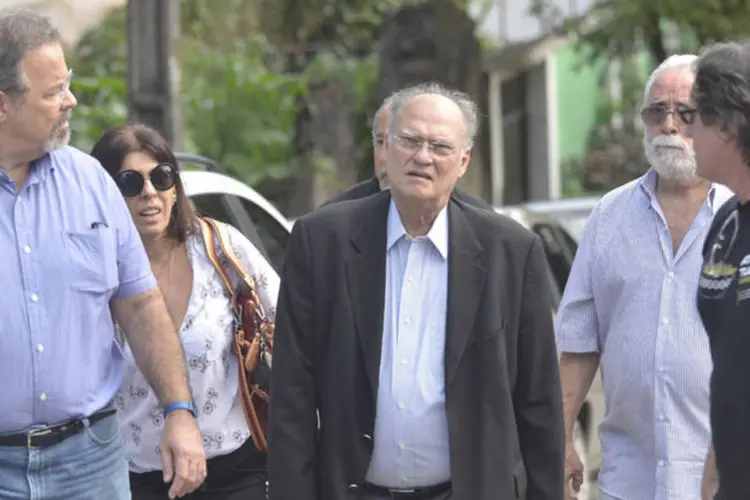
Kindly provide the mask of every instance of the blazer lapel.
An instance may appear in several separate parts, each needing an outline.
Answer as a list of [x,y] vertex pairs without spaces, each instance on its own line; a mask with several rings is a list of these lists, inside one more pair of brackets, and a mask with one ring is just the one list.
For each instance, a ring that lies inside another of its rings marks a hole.
[[381,353],[386,272],[386,247],[387,217],[390,201],[390,194],[386,192],[375,196],[365,205],[358,207],[358,220],[357,227],[350,240],[352,252],[345,265],[346,275],[353,313],[367,371],[373,393],[373,404],[377,396]]
[[452,200],[449,205],[449,233],[448,290],[446,329],[445,376],[446,385],[451,382],[466,348],[474,322],[477,308],[483,292],[485,277],[484,249],[477,239],[461,206]]

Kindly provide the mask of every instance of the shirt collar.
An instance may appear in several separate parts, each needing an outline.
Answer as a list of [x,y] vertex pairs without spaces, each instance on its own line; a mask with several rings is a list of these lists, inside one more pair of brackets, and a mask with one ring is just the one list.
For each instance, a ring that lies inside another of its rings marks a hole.
[[[26,184],[31,185],[42,182],[46,179],[50,172],[54,171],[53,163],[50,154],[47,153],[43,156],[30,162],[30,174]],[[11,181],[7,173],[8,172],[0,171],[0,181],[4,183],[10,183]]]
[[[447,212],[448,208],[447,204],[439,213],[429,231],[425,237],[430,240],[443,258],[447,260],[448,254],[448,223]],[[387,224],[387,252],[400,240],[405,237],[411,240],[420,238],[413,238],[407,234],[402,222],[400,215],[393,199],[391,199],[389,209]]]
[[[638,184],[643,193],[647,196],[649,203],[656,198],[656,187],[658,175],[652,167],[639,179]],[[716,184],[712,183],[711,188],[710,186],[706,200],[706,204],[713,214],[719,207],[715,205]]]
[[35,160],[31,164],[31,174],[29,180],[32,184],[37,182],[41,182],[46,179],[50,172],[54,171],[52,156],[50,153],[46,153],[45,155]]

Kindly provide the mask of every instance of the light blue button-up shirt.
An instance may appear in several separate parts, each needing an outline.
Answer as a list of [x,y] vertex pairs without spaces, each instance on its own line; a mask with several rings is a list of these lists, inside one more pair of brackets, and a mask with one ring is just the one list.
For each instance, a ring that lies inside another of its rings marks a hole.
[[156,285],[145,251],[123,198],[112,179],[95,159],[74,148],[65,147],[46,155],[33,164],[30,177],[19,192],[5,171],[0,170],[0,283],[2,290],[0,313],[0,433],[12,432],[87,416],[106,406],[116,394],[123,380],[125,364],[114,335],[114,327],[109,305],[110,298],[122,298],[143,293]]
[[448,273],[448,228],[447,207],[441,211],[427,235],[412,239],[405,231],[395,203],[391,201],[387,224],[387,242],[384,322],[372,459],[366,481],[381,486],[395,488],[424,487],[438,484],[450,480],[449,436],[445,405],[444,363]]
[[707,338],[695,304],[695,300],[702,261],[702,247],[714,213],[732,195],[725,186],[714,185],[675,255],[669,230],[655,194],[656,174],[650,170],[646,175],[605,195],[593,212],[586,226],[556,318],[556,331],[559,350],[574,353],[599,352],[606,411],[599,429],[602,459],[598,482],[603,497],[630,500],[700,500],[700,488],[703,466],[710,440],[709,411],[709,379],[712,367]]

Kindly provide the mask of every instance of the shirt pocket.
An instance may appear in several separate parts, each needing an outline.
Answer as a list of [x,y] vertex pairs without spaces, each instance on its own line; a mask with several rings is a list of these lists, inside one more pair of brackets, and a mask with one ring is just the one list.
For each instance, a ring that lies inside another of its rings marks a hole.
[[63,236],[64,243],[71,274],[70,284],[73,289],[84,292],[101,293],[115,289],[118,284],[118,275],[114,232],[109,228],[100,227],[84,231],[66,231]]

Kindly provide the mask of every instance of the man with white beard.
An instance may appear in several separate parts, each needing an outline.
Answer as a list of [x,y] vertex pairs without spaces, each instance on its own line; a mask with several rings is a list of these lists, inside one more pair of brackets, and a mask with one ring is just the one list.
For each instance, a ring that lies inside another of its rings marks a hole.
[[696,177],[696,158],[684,128],[696,113],[691,101],[695,55],[674,55],[663,62],[648,79],[641,116],[645,124],[644,147],[651,169],[643,176],[604,195],[588,221],[566,287],[556,321],[566,428],[566,498],[572,498],[571,489],[578,492],[584,472],[572,444],[573,424],[598,367],[602,370],[606,412],[599,429],[603,460],[598,478],[601,500],[700,500],[703,467],[710,440],[709,413],[709,378],[712,366],[707,339],[695,303],[702,258],[702,245],[715,211],[732,195],[727,188]]

